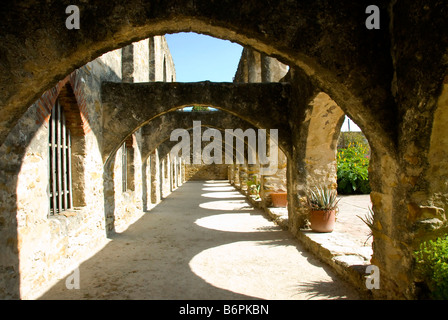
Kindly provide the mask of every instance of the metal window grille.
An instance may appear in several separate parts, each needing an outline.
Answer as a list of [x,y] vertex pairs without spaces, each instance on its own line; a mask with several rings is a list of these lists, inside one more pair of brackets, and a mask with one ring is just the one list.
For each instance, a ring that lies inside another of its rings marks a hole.
[[127,190],[127,153],[126,142],[124,142],[122,146],[122,192],[126,192]]
[[51,111],[49,134],[49,173],[50,179],[49,183],[50,205],[50,215],[54,215],[73,207],[72,190],[71,163],[71,143],[70,132],[66,125],[65,117],[63,109],[58,100]]

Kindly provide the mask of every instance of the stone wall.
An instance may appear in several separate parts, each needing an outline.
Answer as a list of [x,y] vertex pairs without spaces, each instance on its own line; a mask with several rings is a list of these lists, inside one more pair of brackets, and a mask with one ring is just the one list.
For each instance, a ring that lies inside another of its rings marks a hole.
[[[142,137],[139,130],[131,136],[130,152],[132,183],[127,191],[121,192],[121,148],[114,156],[113,166],[104,168],[101,151],[104,143],[102,130],[103,112],[100,93],[102,81],[120,82],[125,80],[131,82],[149,81],[151,73],[166,73],[168,79],[175,79],[174,65],[163,36],[154,40],[159,59],[155,61],[156,70],[149,70],[150,39],[143,40],[124,48],[109,52],[79,68],[44,95],[29,108],[10,133],[0,148],[0,212],[0,240],[8,245],[1,248],[0,279],[0,297],[30,299],[37,297],[57,281],[67,275],[83,261],[92,255],[108,242],[107,235],[114,231],[122,231],[143,214],[143,199],[151,205],[151,198],[146,199],[143,189],[150,194],[152,182],[142,183],[152,175],[146,176],[143,167],[141,151]],[[49,152],[49,124],[50,112],[57,98],[64,108],[72,139],[72,169],[74,208],[53,216],[49,215],[48,174]],[[165,67],[159,62],[165,60]],[[127,59],[132,52],[132,59]]]
[[[16,273],[21,278],[16,280],[21,286],[9,293],[25,299],[32,298],[72,269],[93,250],[104,244],[105,238],[104,212],[97,208],[103,208],[103,195],[102,164],[100,150],[101,139],[96,138],[100,134],[101,113],[98,90],[100,82],[104,79],[119,81],[114,64],[119,56],[118,52],[113,52],[94,61],[79,69],[72,75],[77,104],[84,103],[84,121],[88,122],[88,128],[78,135],[74,135],[72,141],[74,153],[73,181],[78,183],[74,189],[77,199],[73,203],[78,206],[57,216],[49,216],[48,183],[49,179],[48,170],[49,153],[48,148],[48,125],[49,113],[43,123],[36,121],[39,112],[51,110],[52,106],[44,97],[30,107],[14,129],[14,134],[8,137],[3,146],[1,163],[1,167],[10,167],[13,163],[11,157],[22,160],[21,164],[17,163],[13,176],[8,170],[2,171],[3,181],[8,181],[9,190],[1,189],[0,194],[1,199],[16,198],[8,207],[5,201],[1,201],[3,214],[17,217],[17,233],[11,236],[10,241],[17,241],[17,251],[12,253],[18,260]],[[82,151],[76,153],[76,149],[82,145]],[[29,137],[26,142],[19,137]],[[15,184],[10,180],[15,177]]]
[[190,180],[194,181],[199,180],[227,180],[228,176],[228,165],[222,164],[215,164],[207,165],[203,164],[201,165],[197,164],[197,165],[192,164],[185,166],[186,174],[186,181]]

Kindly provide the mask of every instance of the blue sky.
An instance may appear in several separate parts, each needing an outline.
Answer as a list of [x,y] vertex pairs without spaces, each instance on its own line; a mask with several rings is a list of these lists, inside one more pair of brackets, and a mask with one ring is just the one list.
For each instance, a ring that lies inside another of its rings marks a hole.
[[238,66],[243,47],[227,40],[223,40],[204,35],[193,33],[178,33],[176,34],[168,34],[165,36],[167,40],[169,48],[173,58],[176,70],[176,78],[178,82],[195,82],[199,81],[228,82],[232,82]]
[[[238,44],[204,35],[193,33],[178,33],[174,34],[166,34],[165,36],[174,61],[176,72],[176,78],[178,82],[196,82],[200,81],[227,82],[232,82],[238,66],[239,59],[240,59],[243,47]],[[352,121],[350,121],[350,127],[351,131],[360,131],[359,127]],[[348,131],[348,120],[347,117],[342,127],[342,131]]]

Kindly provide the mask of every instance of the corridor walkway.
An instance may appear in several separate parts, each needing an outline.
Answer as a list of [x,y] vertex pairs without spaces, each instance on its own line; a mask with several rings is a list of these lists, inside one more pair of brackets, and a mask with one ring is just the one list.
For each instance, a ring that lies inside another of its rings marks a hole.
[[261,211],[250,206],[246,199],[226,181],[191,181],[184,184],[122,233],[115,234],[107,245],[90,259],[81,264],[79,268],[80,289],[68,290],[64,278],[40,298],[42,299],[228,299],[360,299],[359,294],[333,273],[329,268],[303,249],[291,235],[266,219]]

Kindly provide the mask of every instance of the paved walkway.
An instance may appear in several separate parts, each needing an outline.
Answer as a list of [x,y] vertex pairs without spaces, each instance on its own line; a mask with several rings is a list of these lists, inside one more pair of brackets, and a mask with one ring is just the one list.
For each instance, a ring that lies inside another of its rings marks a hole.
[[[371,264],[371,260],[373,252],[372,247],[372,237],[370,237],[370,229],[361,219],[366,220],[366,216],[370,215],[369,208],[371,205],[370,195],[353,195],[349,196],[340,196],[339,209],[335,226],[334,231],[330,233],[317,233],[307,229],[302,229],[297,235],[303,245],[310,250],[327,264],[332,266],[333,270],[346,279],[350,279],[351,283],[361,290],[366,297],[370,297],[370,293],[365,286],[366,267]],[[272,219],[286,231],[288,228],[288,212],[286,208],[268,208],[268,215]],[[253,205],[258,205],[257,201],[252,201]]]
[[303,249],[292,235],[265,218],[262,211],[251,206],[244,197],[226,181],[207,181],[203,182],[187,182],[122,233],[116,234],[106,246],[79,267],[80,289],[67,290],[64,278],[40,298],[44,299],[252,299],[360,299],[358,293],[327,266]]

